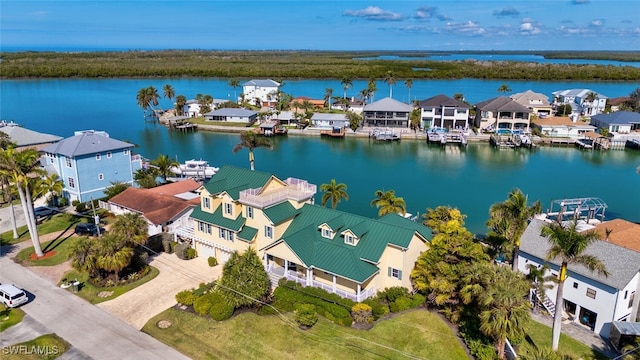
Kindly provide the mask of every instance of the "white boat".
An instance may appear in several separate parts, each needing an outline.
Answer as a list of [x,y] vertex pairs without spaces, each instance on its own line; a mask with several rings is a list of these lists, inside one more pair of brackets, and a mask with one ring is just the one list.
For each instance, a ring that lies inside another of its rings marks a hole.
[[174,166],[170,168],[171,172],[179,176],[186,177],[205,178],[209,178],[213,176],[220,168],[209,166],[208,162],[204,160],[197,160],[193,159],[187,161],[186,160],[184,164],[180,164],[178,167]]

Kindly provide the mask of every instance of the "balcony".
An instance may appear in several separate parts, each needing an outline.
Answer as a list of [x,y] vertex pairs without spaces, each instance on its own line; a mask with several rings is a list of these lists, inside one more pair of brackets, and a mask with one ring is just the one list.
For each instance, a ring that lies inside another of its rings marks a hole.
[[288,200],[299,201],[303,201],[313,197],[317,191],[316,185],[310,184],[304,180],[292,178],[285,179],[286,186],[268,191],[262,192],[262,188],[249,189],[241,191],[239,194],[239,201],[242,203],[259,208],[263,208]]

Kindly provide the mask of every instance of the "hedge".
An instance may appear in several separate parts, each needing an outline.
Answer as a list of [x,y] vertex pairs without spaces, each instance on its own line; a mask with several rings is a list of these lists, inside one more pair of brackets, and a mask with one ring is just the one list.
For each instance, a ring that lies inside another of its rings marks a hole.
[[215,293],[209,293],[201,296],[196,299],[193,303],[193,307],[195,312],[201,315],[205,315],[209,313],[211,308],[215,303],[220,301],[220,296]]
[[192,290],[185,290],[178,292],[175,297],[177,302],[182,305],[189,306],[193,305],[194,302],[196,298]]

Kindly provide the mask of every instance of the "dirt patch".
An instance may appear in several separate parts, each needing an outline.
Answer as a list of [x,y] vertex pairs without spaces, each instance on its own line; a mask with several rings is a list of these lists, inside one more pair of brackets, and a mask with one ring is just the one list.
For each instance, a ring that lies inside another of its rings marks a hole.
[[31,254],[29,258],[31,259],[29,260],[35,261],[44,259],[49,258],[55,255],[56,255],[57,252],[55,250],[51,250],[44,253],[45,254],[41,257],[37,257],[36,253]]

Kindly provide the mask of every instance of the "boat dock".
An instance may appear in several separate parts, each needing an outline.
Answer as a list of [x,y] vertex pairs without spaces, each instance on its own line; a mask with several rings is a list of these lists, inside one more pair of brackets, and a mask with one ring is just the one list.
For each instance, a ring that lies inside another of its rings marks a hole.
[[322,130],[320,132],[321,136],[337,137],[341,137],[341,138],[345,137],[345,128],[343,127],[333,127],[335,128]]
[[495,133],[490,136],[490,141],[491,145],[499,149],[511,149],[516,147],[516,143],[515,143],[510,135],[503,135]]
[[377,141],[391,141],[400,140],[400,136],[398,136],[393,130],[386,128],[388,129],[377,129],[377,128],[370,132],[369,137],[372,138]]
[[189,118],[188,116],[172,116],[165,119],[170,129],[187,132],[192,131],[196,131],[199,125],[192,123],[188,122]]

